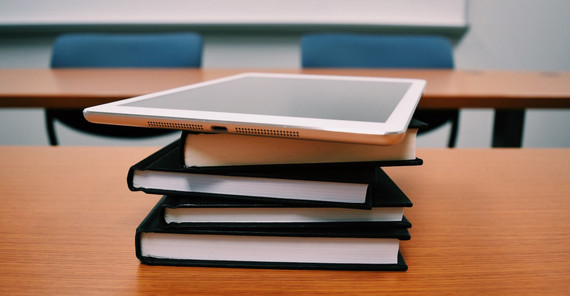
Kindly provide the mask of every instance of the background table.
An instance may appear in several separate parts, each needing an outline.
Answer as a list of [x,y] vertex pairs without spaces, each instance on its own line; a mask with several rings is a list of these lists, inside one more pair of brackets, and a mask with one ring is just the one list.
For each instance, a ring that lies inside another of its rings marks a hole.
[[0,69],[0,107],[81,108],[139,95],[245,72],[268,72],[343,75],[382,77],[418,78],[427,80],[427,86],[418,108],[460,109],[465,108],[496,108],[493,141],[493,147],[521,147],[525,113],[524,108],[570,108],[570,72],[533,72],[487,71],[384,69],[213,69]]
[[502,109],[531,108],[570,108],[570,72],[535,72],[489,71],[434,70],[329,69],[139,69],[0,69],[0,107],[82,108],[134,96],[246,72],[292,73],[386,77],[417,78],[427,80],[427,86],[420,103],[420,108],[498,108]]
[[570,149],[420,149],[418,155],[425,160],[424,166],[388,168],[387,172],[415,204],[404,212],[412,223],[412,239],[401,243],[402,252],[409,266],[408,272],[373,272],[239,269],[147,266],[139,264],[134,253],[135,228],[160,197],[128,191],[126,184],[128,167],[159,148],[137,147],[0,147],[0,191],[2,195],[0,202],[0,294],[100,295],[155,295],[160,294],[203,295],[226,294],[292,295],[315,293],[330,295],[379,295],[384,292],[391,295],[496,294],[567,295],[570,291],[570,201]]

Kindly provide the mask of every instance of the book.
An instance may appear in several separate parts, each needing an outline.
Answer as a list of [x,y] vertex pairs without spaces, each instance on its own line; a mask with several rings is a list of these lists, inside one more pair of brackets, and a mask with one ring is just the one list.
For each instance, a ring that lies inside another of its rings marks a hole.
[[414,205],[407,197],[385,173],[381,170],[375,190],[383,193],[379,195],[373,195],[371,203],[372,208],[368,210],[344,208],[322,207],[311,205],[290,205],[281,203],[269,203],[246,201],[241,201],[229,198],[204,197],[199,195],[177,196],[164,196],[161,202],[161,216],[165,225],[169,227],[186,227],[193,228],[206,227],[229,228],[292,228],[315,227],[332,227],[332,228],[361,226],[410,228],[411,224],[404,216],[404,208]]
[[307,269],[377,270],[394,270],[403,271],[408,268],[399,251],[400,240],[410,240],[409,229],[396,228],[392,229],[368,227],[355,227],[334,229],[310,228],[299,229],[294,231],[279,229],[221,230],[216,228],[200,229],[187,229],[165,228],[161,222],[158,203],[136,229],[135,242],[136,256],[143,264],[158,265],[230,267],[260,268]]
[[[311,203],[341,207],[371,208],[371,198],[373,194],[382,194],[382,192],[373,189],[380,174],[380,166],[382,162],[353,163],[343,164],[321,164],[311,165],[305,164],[287,165],[247,166],[199,168],[184,168],[181,163],[182,154],[181,149],[180,138],[134,165],[129,170],[127,178],[127,184],[132,191],[141,191],[152,194],[171,195],[184,195],[190,193],[199,193],[213,196],[290,203]],[[397,163],[391,162],[385,162],[390,165],[421,165],[422,159],[416,159]]]
[[414,160],[416,156],[416,136],[419,128],[426,125],[418,120],[413,120],[402,141],[393,145],[373,145],[286,138],[252,136],[248,135],[239,135],[223,133],[201,133],[183,132],[182,137],[184,166],[191,167],[227,166],[244,165],[258,165],[308,163],[323,163],[381,161]]
[[[205,207],[203,203],[196,207],[192,200],[189,204],[184,204],[181,208],[178,203],[167,199],[162,208],[162,218],[166,227],[195,228],[213,227],[222,228],[285,228],[324,227],[336,228],[360,226],[368,226],[390,228],[410,228],[411,224],[403,214],[403,207],[374,207],[368,210],[341,208],[291,207],[284,205],[277,207],[273,206],[263,207],[258,204],[247,204],[215,200],[215,206]],[[224,207],[216,207],[222,202]],[[174,208],[171,203],[175,203]]]

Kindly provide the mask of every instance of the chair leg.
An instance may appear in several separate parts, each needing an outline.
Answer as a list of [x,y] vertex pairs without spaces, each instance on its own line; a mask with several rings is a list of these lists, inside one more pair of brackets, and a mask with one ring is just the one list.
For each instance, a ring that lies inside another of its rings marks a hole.
[[458,132],[459,120],[459,110],[456,115],[451,121],[451,129],[449,138],[448,143],[448,148],[455,148],[456,144],[457,136]]
[[58,146],[58,142],[55,130],[55,120],[51,115],[49,112],[45,111],[45,122],[48,139],[50,145],[53,146]]

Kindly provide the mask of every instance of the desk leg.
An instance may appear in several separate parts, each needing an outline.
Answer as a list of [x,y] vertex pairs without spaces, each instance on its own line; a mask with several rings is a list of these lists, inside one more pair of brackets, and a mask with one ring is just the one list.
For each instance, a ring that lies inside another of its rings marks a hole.
[[522,140],[524,125],[525,113],[525,109],[495,109],[494,126],[492,143],[492,147],[522,147]]

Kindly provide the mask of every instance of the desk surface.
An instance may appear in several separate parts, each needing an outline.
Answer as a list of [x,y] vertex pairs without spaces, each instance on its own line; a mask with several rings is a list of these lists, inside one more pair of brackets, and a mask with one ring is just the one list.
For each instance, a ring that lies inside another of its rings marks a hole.
[[65,108],[76,107],[81,108],[116,100],[244,72],[272,72],[389,77],[418,78],[427,80],[427,87],[419,107],[426,108],[570,108],[570,72],[533,72],[487,71],[433,70],[414,70],[342,69],[192,69],[6,69],[0,69],[0,107],[61,107]]
[[408,272],[375,272],[268,270],[147,266],[139,264],[134,253],[134,229],[160,197],[128,191],[125,180],[128,167],[157,149],[146,147],[0,147],[0,190],[2,194],[0,210],[0,294],[68,294],[109,295],[144,294],[157,295],[166,291],[188,295],[236,294],[251,291],[261,295],[278,295],[318,292],[327,295],[378,295],[382,292],[393,294],[496,294],[567,295],[570,291],[570,181],[570,149],[520,149],[468,150],[420,149],[418,153],[425,161],[424,166],[391,168],[386,170],[415,204],[405,212],[412,223],[412,239],[402,243],[402,252],[409,266]]

